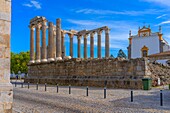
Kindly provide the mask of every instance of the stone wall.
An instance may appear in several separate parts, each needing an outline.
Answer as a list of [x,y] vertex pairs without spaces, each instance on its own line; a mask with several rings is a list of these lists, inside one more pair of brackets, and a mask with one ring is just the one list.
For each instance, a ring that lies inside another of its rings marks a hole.
[[11,113],[12,111],[13,92],[12,85],[10,83],[10,37],[11,15],[11,0],[0,0],[0,113]]
[[156,86],[157,85],[157,81],[159,77],[161,81],[161,84],[170,84],[170,66],[168,66],[158,63],[149,63],[148,66],[151,73],[152,83],[153,86]]
[[146,76],[149,76],[150,73],[147,66],[147,60],[142,58],[143,59],[133,59],[129,60],[117,59],[113,59],[109,58],[111,59],[89,59],[85,60],[81,59],[74,59],[58,61],[57,62],[43,63],[30,64],[28,73],[29,77],[24,81],[26,82],[30,82],[35,83],[39,82],[40,83],[45,83],[54,84],[58,83],[61,85],[67,85],[69,84],[73,85],[86,86],[86,85],[91,86],[97,86],[102,87],[104,86],[104,82],[107,81],[107,87],[120,88],[128,88],[141,89],[142,87],[142,78]]

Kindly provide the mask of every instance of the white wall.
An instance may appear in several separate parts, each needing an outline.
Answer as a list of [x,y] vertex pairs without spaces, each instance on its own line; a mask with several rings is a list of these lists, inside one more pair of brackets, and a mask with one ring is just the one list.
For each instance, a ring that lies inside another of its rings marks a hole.
[[159,40],[158,36],[154,35],[155,36],[143,37],[136,37],[132,39],[131,58],[138,58],[142,57],[141,49],[142,49],[144,45],[149,48],[148,53],[148,55],[158,53],[160,52],[159,46],[160,48],[159,44]]

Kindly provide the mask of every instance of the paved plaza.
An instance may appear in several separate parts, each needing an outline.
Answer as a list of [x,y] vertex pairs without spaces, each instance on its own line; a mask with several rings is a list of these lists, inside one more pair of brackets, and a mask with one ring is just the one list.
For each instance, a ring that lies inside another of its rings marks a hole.
[[[47,85],[47,91],[45,91],[45,89],[44,85],[39,85],[38,90],[36,90],[36,84],[30,84],[29,89],[26,83],[23,87],[19,84],[17,84],[16,88],[14,84],[13,83],[14,89],[14,97],[13,112],[16,113],[112,113],[116,112],[137,113],[166,113],[170,112],[170,90],[168,90],[168,86],[166,86],[158,88],[153,88],[153,89],[149,91],[139,90],[135,90],[133,91],[134,99],[133,97],[133,102],[131,102],[131,90],[119,89],[107,89],[107,96],[105,100],[104,97],[104,92],[103,88],[89,87],[89,94],[87,98],[86,93],[86,87],[71,87],[71,94],[69,94],[69,90],[68,86],[59,86],[58,94],[56,86],[51,86]],[[163,106],[160,106],[160,92],[161,88],[163,91]]]

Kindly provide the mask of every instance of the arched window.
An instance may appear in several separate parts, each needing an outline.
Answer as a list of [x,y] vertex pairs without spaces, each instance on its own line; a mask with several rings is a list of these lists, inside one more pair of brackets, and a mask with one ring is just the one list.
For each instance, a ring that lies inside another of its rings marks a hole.
[[147,57],[148,55],[148,50],[149,50],[147,46],[146,48],[145,44],[141,50],[142,54],[142,57]]

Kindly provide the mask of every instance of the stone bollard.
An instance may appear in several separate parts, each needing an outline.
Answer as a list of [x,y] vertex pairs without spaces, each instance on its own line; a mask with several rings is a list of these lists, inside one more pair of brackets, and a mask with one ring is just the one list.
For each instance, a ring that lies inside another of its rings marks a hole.
[[86,96],[88,96],[88,87],[87,85],[86,92]]
[[38,82],[36,85],[36,90],[38,90]]
[[104,100],[106,97],[106,86],[104,89]]
[[131,102],[133,102],[133,90],[131,90]]
[[47,91],[47,84],[45,82],[45,91]]
[[161,89],[160,92],[160,106],[163,106],[163,94]]
[[69,94],[71,94],[71,85],[69,85]]

